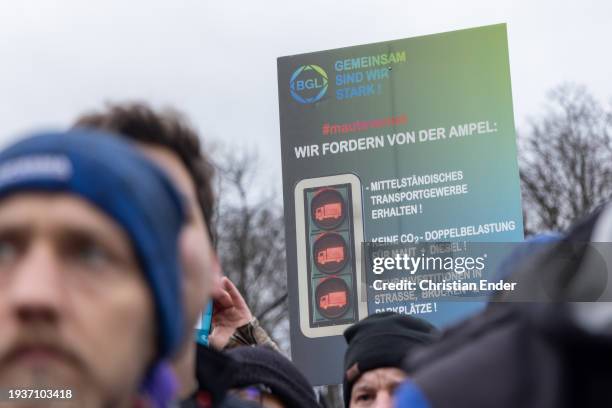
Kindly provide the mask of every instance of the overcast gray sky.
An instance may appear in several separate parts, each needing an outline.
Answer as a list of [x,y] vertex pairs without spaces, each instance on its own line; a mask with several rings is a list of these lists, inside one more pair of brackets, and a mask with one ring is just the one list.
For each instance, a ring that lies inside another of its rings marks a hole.
[[66,126],[80,112],[101,107],[105,101],[144,99],[157,106],[172,105],[187,113],[205,138],[259,150],[273,186],[280,188],[280,156],[276,70],[276,58],[281,56],[428,34],[504,22],[508,24],[509,45],[515,117],[519,130],[528,118],[541,112],[547,90],[560,83],[570,81],[584,84],[604,103],[610,99],[611,58],[607,45],[610,39],[612,2],[607,1],[491,0],[413,2],[405,0],[349,1],[317,0],[249,1],[67,0],[13,1],[1,0],[0,12],[0,145],[30,129]]

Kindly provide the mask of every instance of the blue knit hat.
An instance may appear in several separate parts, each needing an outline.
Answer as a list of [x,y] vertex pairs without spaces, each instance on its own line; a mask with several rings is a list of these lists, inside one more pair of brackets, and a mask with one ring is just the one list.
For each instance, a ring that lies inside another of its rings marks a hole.
[[165,174],[135,149],[115,136],[92,130],[77,129],[66,132],[37,134],[11,145],[0,153],[0,200],[19,191],[36,191],[65,192],[80,196],[113,218],[127,233],[130,238],[144,276],[150,286],[154,301],[158,321],[159,357],[166,357],[176,351],[182,339],[184,322],[183,317],[178,246],[178,238],[184,219],[183,204],[179,195]]

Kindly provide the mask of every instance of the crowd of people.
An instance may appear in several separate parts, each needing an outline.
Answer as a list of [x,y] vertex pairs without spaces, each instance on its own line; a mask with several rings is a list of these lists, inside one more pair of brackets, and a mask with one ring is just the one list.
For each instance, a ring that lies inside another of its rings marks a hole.
[[[154,110],[143,104],[119,104],[78,117],[70,129],[27,136],[0,152],[0,394],[0,406],[67,406],[101,408],[143,407],[228,407],[307,408],[324,406],[311,385],[263,329],[232,282],[224,276],[213,248],[215,234],[211,227],[214,215],[213,166],[201,148],[198,135],[178,112]],[[564,236],[557,235],[545,251],[526,250],[515,255],[516,261],[504,264],[503,276],[542,282],[533,276],[545,276],[548,287],[555,290],[554,302],[512,302],[498,292],[484,311],[442,333],[423,319],[388,312],[372,315],[345,330],[347,349],[344,359],[343,392],[345,407],[586,407],[609,406],[612,399],[606,385],[612,374],[607,356],[612,352],[612,314],[604,303],[585,302],[594,291],[602,295],[601,280],[582,279],[581,264],[590,256],[584,245],[567,245],[568,241],[589,242],[595,233],[602,242],[609,237],[610,215],[604,207]],[[215,304],[208,347],[194,341],[193,328],[210,299]],[[70,390],[70,394],[47,399],[26,397],[21,390]],[[571,251],[574,262],[554,263],[560,250]]]

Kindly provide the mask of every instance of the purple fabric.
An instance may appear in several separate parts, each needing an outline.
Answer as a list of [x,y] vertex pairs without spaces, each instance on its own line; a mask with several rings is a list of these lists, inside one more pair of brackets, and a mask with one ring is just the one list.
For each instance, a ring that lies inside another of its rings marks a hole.
[[142,387],[141,390],[148,400],[153,408],[165,408],[169,407],[171,402],[175,399],[178,391],[178,380],[168,362],[161,362],[151,369],[149,374]]

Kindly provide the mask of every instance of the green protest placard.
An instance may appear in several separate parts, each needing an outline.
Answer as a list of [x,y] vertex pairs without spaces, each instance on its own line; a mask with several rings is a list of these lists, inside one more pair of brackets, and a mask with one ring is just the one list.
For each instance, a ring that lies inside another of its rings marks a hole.
[[385,310],[416,314],[439,326],[450,324],[482,308],[482,302],[412,304],[408,299],[370,297],[361,251],[362,242],[405,244],[435,241],[513,242],[523,239],[523,230],[506,31],[505,24],[278,58],[280,117],[292,354],[295,362],[314,384],[341,383],[344,341],[340,334],[351,324],[372,313]]

